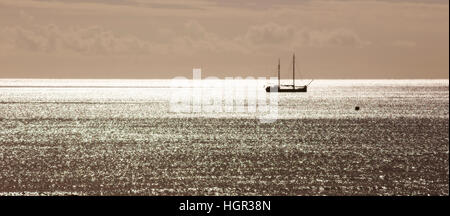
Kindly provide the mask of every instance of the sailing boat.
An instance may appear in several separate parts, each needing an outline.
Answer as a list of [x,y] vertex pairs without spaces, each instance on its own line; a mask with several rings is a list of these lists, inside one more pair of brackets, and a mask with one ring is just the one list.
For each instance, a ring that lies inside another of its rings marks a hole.
[[280,59],[278,62],[278,85],[272,86],[268,86],[265,88],[266,92],[275,92],[277,89],[277,92],[307,92],[307,88],[308,86],[312,81],[307,85],[299,86],[295,86],[295,53],[293,56],[293,84],[291,85],[281,85],[280,82]]

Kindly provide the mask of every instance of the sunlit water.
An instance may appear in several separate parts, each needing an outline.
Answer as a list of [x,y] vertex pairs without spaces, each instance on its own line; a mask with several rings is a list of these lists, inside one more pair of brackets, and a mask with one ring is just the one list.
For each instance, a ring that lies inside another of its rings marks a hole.
[[[171,95],[189,91],[186,100],[195,95],[193,86],[182,83],[176,88],[171,88],[172,80],[48,80],[28,79],[22,80],[2,79],[0,83],[0,194],[86,194],[191,195],[348,195],[354,194],[389,195],[448,195],[448,156],[449,80],[316,80],[309,87],[307,93],[278,93],[278,121],[264,125],[257,119],[258,113],[245,112],[195,113],[169,113]],[[258,85],[256,94],[269,97],[270,93],[264,91],[264,85]],[[239,81],[238,85],[245,85],[247,81]],[[308,83],[299,79],[296,84]]]
[[[0,80],[0,118],[67,118],[71,119],[84,118],[140,118],[189,116],[215,118],[253,118],[257,113],[252,113],[247,111],[239,112],[200,113],[184,115],[169,112],[171,94],[191,92],[190,96],[195,93],[189,88],[171,88],[172,80]],[[377,117],[385,118],[392,117],[430,117],[449,118],[449,89],[448,80],[316,80],[309,86],[308,93],[278,93],[278,118],[286,119],[295,118],[354,118]],[[259,94],[270,96],[264,90],[263,86],[258,86]],[[359,112],[354,112],[355,105],[361,108]],[[230,93],[224,90],[224,94]]]

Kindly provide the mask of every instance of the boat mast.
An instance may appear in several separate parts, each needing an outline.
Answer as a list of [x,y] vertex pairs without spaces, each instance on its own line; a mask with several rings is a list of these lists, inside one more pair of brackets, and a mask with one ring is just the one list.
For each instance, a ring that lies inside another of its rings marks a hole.
[[295,90],[295,52],[293,55],[293,87]]
[[278,88],[280,88],[280,60],[279,58],[278,65]]

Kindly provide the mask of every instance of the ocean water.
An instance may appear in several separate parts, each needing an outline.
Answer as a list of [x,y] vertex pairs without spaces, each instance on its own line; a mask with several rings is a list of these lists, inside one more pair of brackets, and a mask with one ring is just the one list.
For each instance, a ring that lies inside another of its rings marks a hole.
[[[170,96],[184,94],[183,99],[189,101],[198,88],[180,81],[178,88],[171,88],[172,80],[76,80],[2,79],[0,83],[0,195],[255,195],[449,195],[449,179],[449,80],[316,80],[308,87],[308,93],[278,93],[277,120],[272,123],[262,123],[258,118],[259,112],[170,113]],[[206,88],[199,88],[203,94],[217,90],[216,82]],[[256,95],[268,96],[260,84]],[[246,81],[234,81],[233,85],[245,85]],[[229,92],[230,87],[225,85],[222,92]],[[299,79],[296,83],[306,82]]]

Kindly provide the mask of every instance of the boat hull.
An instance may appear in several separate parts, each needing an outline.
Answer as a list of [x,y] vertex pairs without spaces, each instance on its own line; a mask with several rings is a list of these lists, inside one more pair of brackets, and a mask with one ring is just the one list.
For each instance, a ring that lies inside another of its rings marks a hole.
[[287,92],[285,93],[294,92],[307,92],[307,86],[297,86],[294,88],[281,88],[272,86],[268,86],[265,88],[266,92]]

